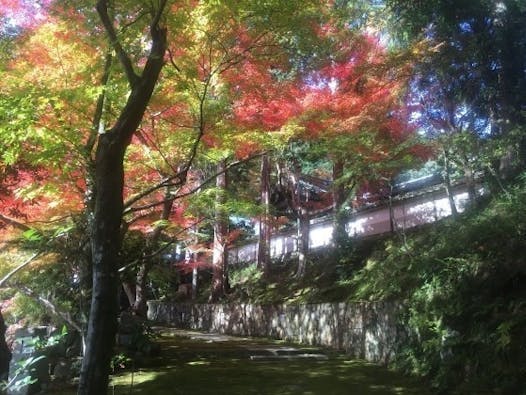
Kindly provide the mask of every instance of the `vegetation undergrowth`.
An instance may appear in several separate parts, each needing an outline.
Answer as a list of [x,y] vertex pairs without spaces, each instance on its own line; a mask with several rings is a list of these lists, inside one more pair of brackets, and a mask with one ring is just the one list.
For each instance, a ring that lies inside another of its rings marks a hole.
[[[426,377],[437,391],[443,393],[476,393],[487,391],[504,394],[525,394],[524,379],[526,372],[526,268],[524,260],[526,233],[526,176],[505,194],[492,200],[483,208],[473,208],[456,218],[451,218],[406,234],[400,234],[366,242],[357,240],[346,252],[313,255],[306,278],[290,280],[293,264],[264,278],[255,268],[246,268],[233,274],[234,293],[230,297],[257,303],[306,303],[351,300],[383,301],[387,300],[398,301],[405,307],[401,322],[407,329],[407,341],[401,344],[395,366],[406,372]],[[281,281],[285,275],[288,281]]]
[[253,265],[243,266],[230,271],[231,292],[226,299],[231,302],[259,303],[264,304],[281,303],[298,304],[342,301],[352,297],[353,290],[350,284],[350,279],[353,273],[362,266],[366,258],[383,244],[386,236],[357,240],[350,240],[346,246],[338,251],[330,250],[321,250],[312,252],[309,256],[305,275],[299,278],[295,276],[297,265],[297,259],[291,258],[283,261],[279,260],[272,263],[269,274],[264,277],[261,270]]
[[352,279],[355,288],[354,297],[358,299],[377,300],[399,300],[406,306],[406,316],[403,320],[410,334],[408,343],[404,344],[397,365],[405,370],[429,377],[436,388],[449,394],[453,389],[482,388],[495,390],[500,393],[515,394],[525,393],[523,380],[526,375],[526,296],[526,269],[524,258],[526,223],[526,189],[524,181],[480,211],[470,211],[460,218],[444,221],[423,232],[418,232],[400,241],[387,242],[384,250],[378,251]]

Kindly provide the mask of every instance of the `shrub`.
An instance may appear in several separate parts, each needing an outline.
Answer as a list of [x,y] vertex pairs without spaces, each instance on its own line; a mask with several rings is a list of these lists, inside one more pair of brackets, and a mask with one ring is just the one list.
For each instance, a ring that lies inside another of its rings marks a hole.
[[407,343],[402,346],[397,365],[407,371],[428,377],[439,392],[450,393],[455,390],[472,394],[480,389],[491,390],[506,394],[526,393],[522,386],[526,371],[526,268],[524,260],[526,225],[526,183],[522,182],[510,191],[509,195],[498,198],[481,211],[468,213],[456,220],[448,219],[429,228],[386,243],[384,249],[376,252],[352,280],[355,290],[354,299],[380,300],[395,299],[404,301],[407,310],[402,320],[410,335]]

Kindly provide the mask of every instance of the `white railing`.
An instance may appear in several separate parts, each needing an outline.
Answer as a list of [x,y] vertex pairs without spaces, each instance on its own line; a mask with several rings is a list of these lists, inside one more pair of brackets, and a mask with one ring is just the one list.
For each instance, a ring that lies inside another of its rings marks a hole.
[[[441,188],[420,195],[392,201],[392,217],[395,230],[401,230],[433,222],[451,215],[451,208],[445,190]],[[391,211],[388,204],[380,206],[362,210],[355,213],[346,225],[347,232],[351,236],[367,236],[380,234],[392,231],[391,224]],[[272,235],[270,249],[270,255],[272,259],[289,256],[297,251],[297,233],[293,232]],[[311,224],[309,236],[309,249],[315,249],[328,246],[332,243],[333,224],[329,216],[326,220]],[[233,264],[243,262],[253,262],[257,260],[258,243],[254,242],[229,249],[229,262]],[[454,198],[456,207],[459,212],[463,211],[468,200],[468,194],[466,186],[460,185],[454,188]]]

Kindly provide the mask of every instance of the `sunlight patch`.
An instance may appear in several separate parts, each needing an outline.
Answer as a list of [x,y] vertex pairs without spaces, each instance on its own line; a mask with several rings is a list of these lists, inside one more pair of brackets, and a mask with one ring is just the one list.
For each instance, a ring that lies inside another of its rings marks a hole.
[[206,365],[210,365],[210,362],[208,361],[189,361],[191,362],[187,362],[187,365],[193,366]]
[[133,380],[134,384],[139,384],[155,380],[159,376],[159,372],[145,372],[139,371],[137,372],[131,372],[111,377],[111,381],[110,384],[114,386],[129,385],[132,379],[132,373],[133,375]]

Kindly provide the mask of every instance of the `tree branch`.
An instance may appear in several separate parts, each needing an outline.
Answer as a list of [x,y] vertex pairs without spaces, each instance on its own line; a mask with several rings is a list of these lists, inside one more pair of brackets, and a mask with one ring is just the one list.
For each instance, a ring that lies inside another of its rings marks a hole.
[[[150,27],[151,35],[151,48],[145,65],[140,76],[135,75],[136,79],[126,103],[114,125],[108,133],[108,138],[113,139],[114,142],[119,141],[118,146],[127,147],[140,124],[151,97],[164,63],[164,55],[166,51],[167,41],[167,29],[158,26],[157,23],[164,9],[165,1],[162,1],[159,9],[152,22]],[[118,131],[118,135],[109,137],[111,133]]]
[[158,29],[158,26],[165,7],[167,2],[167,0],[161,0],[158,8],[157,11],[153,17],[150,25],[151,29],[151,34],[153,37],[156,33],[154,30]]
[[0,288],[2,288],[5,284],[8,281],[17,273],[23,269],[31,263],[41,254],[40,250],[39,252],[38,252],[34,254],[24,262],[11,271],[0,280]]
[[97,135],[101,127],[102,115],[103,117],[104,104],[106,96],[106,88],[107,84],[108,84],[113,57],[109,50],[105,58],[104,69],[103,74],[101,80],[101,84],[102,90],[97,100],[95,112],[92,122],[92,126],[88,140],[85,146],[86,155],[90,157],[94,146],[96,141]]
[[30,227],[16,220],[3,215],[4,214],[0,214],[0,222],[4,222],[5,223],[21,230],[26,231],[31,229]]
[[171,64],[178,73],[182,72],[181,71],[181,70],[177,65],[174,60],[173,54],[170,48],[167,48],[168,56],[169,54],[169,59]]
[[115,50],[120,61],[125,71],[129,83],[132,88],[139,82],[139,76],[135,72],[131,61],[128,55],[123,48],[118,38],[112,22],[109,17],[108,12],[108,5],[107,0],[99,0],[97,3],[96,8],[101,20],[110,40],[111,45]]
[[[211,176],[206,179],[196,187],[187,192],[177,195],[171,197],[167,200],[174,200],[182,198],[190,195],[196,192],[200,189],[205,185],[213,181],[218,175],[222,174],[232,168],[248,162],[263,155],[265,153],[260,153],[251,156],[242,160],[237,161],[230,164],[222,171],[218,172]],[[165,203],[167,199],[163,199],[163,200],[149,204],[133,208],[128,205],[124,213],[126,214],[143,210],[155,207],[161,205]],[[158,189],[163,186],[167,186],[165,184],[156,187]]]
[[125,271],[130,267],[134,266],[138,264],[142,261],[146,261],[150,260],[154,258],[171,246],[176,242],[176,238],[177,236],[186,232],[191,229],[198,224],[204,221],[206,219],[201,219],[190,225],[177,231],[170,239],[170,241],[166,243],[155,251],[147,255],[135,260],[132,262],[125,265],[118,269],[118,272],[121,273]]
[[[186,179],[186,175],[187,169],[185,168],[176,174],[165,179],[159,183],[153,186],[133,197],[128,200],[128,201],[124,203],[124,214],[130,212],[129,208],[134,204],[141,200],[141,199],[158,190],[164,187],[169,186],[176,187],[183,184]],[[174,183],[171,182],[178,178],[180,179]]]
[[[199,128],[199,133],[191,149],[190,156],[187,161],[182,170],[178,172],[174,175],[167,178],[161,182],[146,190],[133,197],[124,203],[124,214],[131,212],[130,207],[138,201],[161,188],[168,186],[174,187],[181,186],[186,182],[186,177],[189,170],[194,160],[197,155],[197,151],[198,147],[203,135],[203,131]],[[172,183],[175,179],[179,179],[176,183]]]
[[28,296],[40,303],[55,315],[59,317],[67,323],[73,328],[77,331],[82,334],[83,332],[81,326],[71,318],[70,314],[61,310],[58,306],[48,299],[38,294],[34,291],[26,286],[17,286],[18,290],[27,296]]

